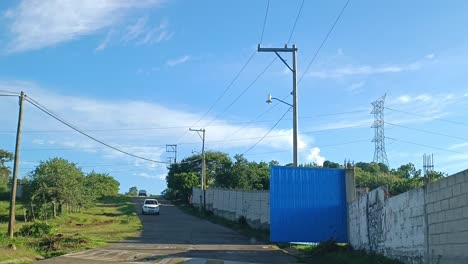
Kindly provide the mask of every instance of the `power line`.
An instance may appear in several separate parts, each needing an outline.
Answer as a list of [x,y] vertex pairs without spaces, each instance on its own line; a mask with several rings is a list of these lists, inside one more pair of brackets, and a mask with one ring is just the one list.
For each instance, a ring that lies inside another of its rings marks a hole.
[[399,142],[415,145],[425,147],[439,150],[449,152],[465,155],[467,155],[468,157],[468,153],[461,152],[453,150],[441,148],[433,146],[423,144],[407,141],[394,138],[390,137],[387,137],[388,139],[393,140]]
[[464,123],[459,121],[456,121],[445,119],[434,117],[429,116],[420,114],[413,113],[401,110],[394,109],[392,108],[386,107],[384,108],[393,111],[402,113],[411,115],[425,118],[435,120],[451,123],[461,125],[468,126],[468,123]]
[[103,145],[116,151],[135,158],[152,162],[166,164],[168,163],[151,159],[139,156],[120,149],[106,143],[92,136],[91,136],[79,129],[67,122],[62,119],[53,113],[33,99],[29,97],[26,97],[26,100],[34,106],[43,112],[52,117],[63,124],[71,128],[81,134]]
[[[232,86],[234,83],[236,81],[255,55],[257,51],[254,51],[247,61],[243,66],[240,71],[236,74],[234,78],[221,94],[210,107],[206,113],[196,122],[189,127],[193,127],[197,125],[213,108],[216,105]],[[263,39],[264,32],[265,30],[268,13],[269,10],[270,0],[268,0],[267,3],[264,20],[261,33],[260,42],[261,43]],[[188,129],[179,137],[179,139],[175,141],[179,142],[188,132]],[[214,119],[215,121],[219,116]],[[226,108],[223,112],[227,110]],[[213,122],[211,120],[210,124]],[[260,76],[263,74],[262,72]],[[269,67],[268,65],[267,70]],[[206,124],[205,127],[207,126]]]
[[329,30],[322,42],[317,50],[306,68],[306,69],[302,75],[299,80],[299,82],[300,84],[302,80],[306,74],[322,48],[337,24],[350,1],[351,0],[347,0],[347,1],[341,10],[339,14],[335,20],[332,26]]
[[294,32],[296,25],[301,14],[301,12],[303,8],[305,1],[306,0],[302,0],[302,2],[300,6],[299,10],[294,23],[290,34],[287,42],[289,44]]
[[4,90],[0,90],[0,92],[4,93],[13,94],[18,96],[21,94],[18,92],[16,92]]
[[[70,150],[86,150],[105,149],[108,147],[71,147],[69,148],[42,148],[22,149],[22,151],[49,151]],[[271,136],[253,137],[244,138],[230,139],[216,140],[206,141],[207,144],[212,143],[223,143],[230,142],[243,141],[263,138],[270,138],[285,137],[290,135],[269,135]],[[302,135],[317,133],[328,132],[341,130],[355,128],[367,128],[369,125],[355,125],[357,126],[352,126],[333,128],[308,131],[298,133]],[[132,148],[155,147],[162,147],[166,144],[161,144],[159,145],[152,145],[130,146],[122,146],[119,148]],[[184,143],[178,143],[181,145],[190,145],[199,144],[199,142],[188,142]]]
[[265,13],[263,25],[261,33],[260,42],[258,43],[262,43],[265,29],[267,20],[268,12],[269,10],[270,0],[268,0],[267,3],[267,5]]
[[255,84],[266,71],[270,68],[272,64],[276,61],[277,57],[275,57],[259,75],[242,91],[227,107],[223,109],[221,113],[220,113],[212,120],[205,125],[205,127],[210,125],[212,123],[217,120],[233,105]]
[[[297,23],[302,11],[305,0],[303,0],[300,7],[294,23],[287,43],[289,44],[290,41],[292,37]],[[269,108],[265,111],[259,115],[255,118],[252,120],[254,121],[258,119],[263,116],[277,106],[279,103],[277,102],[276,104]],[[237,134],[239,131],[248,126],[249,125],[246,125],[241,127],[233,133],[231,135]],[[287,98],[289,95],[284,98],[283,99],[283,100]],[[262,33],[262,39],[263,37],[263,31]],[[269,5],[269,0],[268,2],[268,7]],[[266,18],[265,16],[265,20],[266,22]],[[229,136],[225,138],[225,139],[229,137]],[[261,40],[260,43],[262,42]],[[268,12],[268,9],[267,10]]]
[[0,96],[7,97],[17,97],[20,95],[8,94],[0,94]]
[[243,155],[250,151],[252,149],[258,144],[266,137],[268,136],[268,135],[279,123],[286,115],[289,111],[291,109],[288,109],[282,116],[274,125],[266,134],[262,137],[253,145],[243,153]]
[[[134,131],[157,130],[163,130],[188,128],[191,126],[173,126],[171,127],[159,127],[137,128],[120,128],[98,129],[83,129],[83,131],[88,132],[100,132],[123,131]],[[232,122],[226,123],[213,124],[208,126],[209,127],[223,126],[235,124],[241,124],[246,125],[258,123],[272,123],[278,120],[263,120],[257,121],[260,117],[266,114],[271,108],[275,107],[279,103],[275,103],[272,107],[265,111],[254,119],[247,121]],[[331,113],[315,115],[307,116],[301,116],[299,120],[312,119],[320,117],[324,117],[340,115],[366,112],[369,110],[357,110],[355,111],[351,111]],[[23,130],[22,133],[75,133],[75,130]],[[14,130],[0,130],[0,133],[12,133],[17,132]],[[282,120],[291,120],[290,118],[286,118]]]
[[[224,96],[231,88],[236,81],[251,61],[254,56],[257,52],[255,50],[240,70],[231,81],[221,94],[203,115],[194,123],[190,126],[188,127],[192,127],[197,125],[202,119],[206,117],[206,116],[214,107]],[[188,130],[187,130],[178,138],[177,142],[181,140],[188,132]]]
[[385,123],[393,126],[400,127],[408,129],[422,132],[435,135],[443,136],[456,139],[464,140],[468,140],[468,138],[461,137],[457,136],[454,136],[442,133],[430,131],[422,129],[415,128],[402,125],[400,125],[388,122],[385,122]]
[[[315,146],[313,147],[324,148],[338,146],[346,145],[351,144],[359,143],[363,142],[367,142],[371,139],[361,139],[363,140],[358,140],[345,142],[332,144],[317,146]],[[291,151],[289,149],[285,149],[285,150],[272,151],[257,153],[246,154],[246,156],[258,155],[267,154],[271,154],[278,153],[287,152]]]

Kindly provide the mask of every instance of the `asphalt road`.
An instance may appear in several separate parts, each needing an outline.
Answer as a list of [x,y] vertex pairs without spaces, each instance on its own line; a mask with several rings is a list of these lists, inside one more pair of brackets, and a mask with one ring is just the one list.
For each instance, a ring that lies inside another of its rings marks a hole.
[[271,246],[258,243],[252,238],[246,237],[230,229],[190,215],[183,212],[176,207],[163,201],[160,211],[160,215],[141,215],[140,204],[142,199],[137,199],[135,205],[144,228],[140,236],[104,247],[66,255],[41,261],[41,263],[79,263],[88,264],[113,262],[130,263],[140,262],[159,263],[280,263],[294,263],[296,259]]

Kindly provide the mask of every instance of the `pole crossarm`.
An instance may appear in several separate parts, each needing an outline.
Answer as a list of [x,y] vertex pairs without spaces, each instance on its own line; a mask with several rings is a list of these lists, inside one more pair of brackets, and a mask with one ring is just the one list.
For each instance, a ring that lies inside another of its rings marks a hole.
[[280,59],[291,71],[291,72],[295,72],[294,71],[293,67],[290,66],[285,59],[283,59],[279,53],[280,52],[296,52],[297,50],[297,49],[294,45],[292,48],[288,48],[286,43],[285,48],[262,48],[260,44],[258,44],[258,49],[257,47],[258,52],[274,52]]

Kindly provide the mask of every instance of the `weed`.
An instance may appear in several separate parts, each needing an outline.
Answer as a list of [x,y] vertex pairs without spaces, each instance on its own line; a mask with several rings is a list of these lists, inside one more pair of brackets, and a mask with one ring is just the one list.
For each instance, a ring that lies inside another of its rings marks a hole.
[[337,243],[332,240],[330,240],[319,243],[318,245],[298,245],[294,246],[295,249],[306,254],[305,261],[313,263],[324,263],[357,264],[400,264],[401,262],[387,258],[381,255],[373,253],[368,253],[361,250],[354,250],[350,245]]
[[22,226],[18,232],[18,234],[24,237],[41,237],[52,234],[53,230],[53,225],[49,224],[45,222],[38,222],[40,221],[30,224],[26,224]]

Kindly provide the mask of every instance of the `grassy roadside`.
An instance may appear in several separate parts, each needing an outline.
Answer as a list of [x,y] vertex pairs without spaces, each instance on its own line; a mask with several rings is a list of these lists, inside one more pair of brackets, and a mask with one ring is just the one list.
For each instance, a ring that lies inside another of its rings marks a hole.
[[[21,236],[16,232],[15,239],[11,241],[7,238],[6,233],[8,224],[4,221],[5,217],[9,212],[3,208],[8,208],[8,202],[0,202],[0,219],[2,219],[0,226],[0,261],[22,258],[34,259],[38,256],[50,257],[106,245],[107,243],[119,241],[125,238],[136,236],[142,228],[141,223],[135,211],[134,203],[128,197],[114,197],[104,199],[97,203],[95,207],[87,209],[80,213],[70,214],[64,215],[45,222],[53,227],[51,234],[36,238],[29,236]],[[17,221],[15,231],[20,230],[24,223]],[[7,249],[8,244],[15,244],[16,250]],[[22,215],[22,209],[18,208],[17,215]]]
[[[350,246],[338,244],[331,242],[327,242],[316,245],[294,245],[287,243],[279,243],[275,245],[280,248],[284,249],[297,257],[298,261],[302,263],[327,264],[401,264],[401,262],[387,258],[381,255],[375,254],[371,254],[358,250],[353,250]],[[214,223],[219,224],[232,229],[248,237],[253,237],[257,240],[267,244],[270,243],[269,236],[269,230],[260,230],[252,228],[241,221],[236,222],[228,220],[218,216],[214,215],[210,212],[203,212],[198,209],[186,204],[174,202],[172,203],[185,212],[190,214],[210,221]]]
[[323,263],[338,264],[403,264],[399,261],[390,259],[384,256],[377,254],[373,254],[360,250],[353,250],[349,245],[343,244],[337,244],[331,241],[318,244],[319,245],[295,245],[291,247],[301,253],[301,260],[306,263],[315,263],[319,264]]

